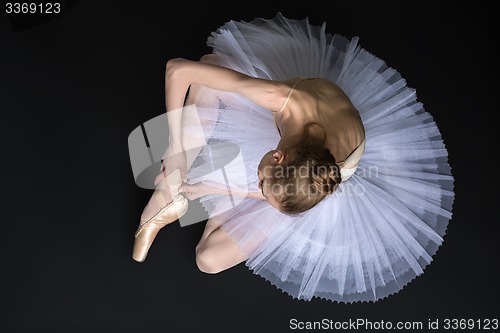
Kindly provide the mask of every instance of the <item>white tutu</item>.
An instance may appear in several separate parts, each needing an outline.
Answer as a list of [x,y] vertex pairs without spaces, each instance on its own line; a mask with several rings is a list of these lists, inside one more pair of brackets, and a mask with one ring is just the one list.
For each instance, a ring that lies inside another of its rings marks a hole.
[[[307,300],[317,297],[340,302],[375,301],[398,291],[423,271],[441,244],[450,218],[454,198],[453,179],[447,159],[447,151],[432,117],[417,100],[416,91],[406,86],[406,82],[395,69],[390,68],[381,60],[358,46],[358,38],[349,39],[324,32],[326,25],[313,26],[306,20],[291,20],[278,13],[274,19],[259,19],[249,22],[229,21],[210,36],[208,42],[225,66],[255,77],[278,80],[300,77],[320,77],[329,79],[341,87],[360,113],[366,132],[366,148],[356,173],[317,206],[295,218],[281,213],[266,201],[245,198],[236,203],[226,196],[214,195],[203,198],[202,203],[212,218],[216,216],[222,227],[248,256],[245,265],[283,291],[295,298]],[[271,112],[238,95],[220,92],[217,103],[198,108],[200,119],[215,121],[215,129],[207,131],[209,147],[228,141],[239,146],[245,167],[226,170],[237,181],[232,185],[258,192],[257,166],[264,153],[275,148],[280,138],[273,121]],[[202,166],[194,165],[187,175],[192,182],[204,180]]]

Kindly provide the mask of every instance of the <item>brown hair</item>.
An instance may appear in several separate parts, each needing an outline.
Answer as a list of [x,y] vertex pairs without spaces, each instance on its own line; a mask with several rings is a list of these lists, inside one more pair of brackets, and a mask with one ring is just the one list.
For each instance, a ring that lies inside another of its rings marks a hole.
[[[337,188],[341,181],[340,173],[340,169],[329,149],[324,147],[324,140],[311,140],[308,135],[297,148],[291,161],[275,166],[271,185],[282,212],[292,216],[307,211],[315,206],[328,195],[334,192]],[[306,134],[308,131],[308,127],[306,127]],[[274,191],[275,187],[279,191]]]

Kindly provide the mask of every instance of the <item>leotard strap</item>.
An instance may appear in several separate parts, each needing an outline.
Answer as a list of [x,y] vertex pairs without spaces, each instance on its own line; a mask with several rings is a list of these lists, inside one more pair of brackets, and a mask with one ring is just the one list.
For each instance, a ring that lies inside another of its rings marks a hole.
[[294,90],[298,84],[302,81],[306,80],[315,79],[313,78],[299,78],[292,86],[289,91],[286,99],[283,105],[279,111],[274,111],[272,112],[274,120],[276,126],[280,136],[281,136],[281,132],[278,126],[277,127],[275,115],[278,113],[280,113],[284,110],[288,103],[291,97]]
[[353,175],[357,168],[365,149],[366,137],[345,160],[337,163],[340,168],[341,178],[343,182]]
[[304,80],[315,79],[313,78],[299,78],[292,86],[289,91],[286,99],[281,109],[278,111],[276,112],[278,113],[282,112],[284,110],[288,103],[294,90],[299,83]]

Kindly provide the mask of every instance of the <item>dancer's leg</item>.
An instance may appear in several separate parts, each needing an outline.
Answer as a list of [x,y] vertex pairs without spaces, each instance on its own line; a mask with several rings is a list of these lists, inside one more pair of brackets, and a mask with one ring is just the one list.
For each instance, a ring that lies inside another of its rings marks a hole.
[[[140,223],[135,236],[133,255],[134,260],[141,262],[145,260],[150,247],[160,229],[169,224],[178,220],[187,210],[187,201],[179,195],[178,190],[181,180],[179,173],[168,175],[161,171],[155,180],[156,186],[152,196],[143,210]],[[185,106],[182,111],[183,125],[182,137],[183,148],[186,154],[187,170],[189,169],[201,150],[207,143],[206,139],[210,134],[215,122],[214,117],[208,116],[207,110],[213,110],[217,112],[220,102],[217,91],[203,86],[192,85],[185,102]],[[201,57],[200,61],[215,63],[217,58],[214,54]],[[197,106],[204,110],[198,113]]]
[[[217,91],[201,85],[192,85],[186,99],[185,105],[193,105],[206,108],[211,107],[216,108],[218,104],[218,100],[216,95]],[[163,207],[162,202],[167,203],[171,202],[173,195],[178,193],[171,193],[171,189],[167,187],[164,181],[154,189],[157,193],[151,197],[144,209],[141,216],[141,221],[148,221]],[[200,142],[200,137],[204,136],[199,134],[199,133],[185,133],[183,139],[183,144],[185,151],[189,153],[189,156],[186,156],[187,160],[187,170],[191,166],[199,151],[206,142]],[[215,64],[217,63],[217,57],[211,53],[200,58],[200,62],[205,62]],[[189,121],[201,121],[195,115],[193,118],[185,117],[188,126],[197,127],[196,124],[189,124]],[[164,179],[165,175],[160,172],[156,179]],[[211,124],[201,123],[202,126],[214,126]],[[174,220],[169,223],[176,221]]]
[[199,269],[204,272],[214,274],[232,267],[246,260],[247,256],[243,253],[241,249],[229,236],[224,230],[220,228],[220,223],[216,217],[208,220],[200,240],[196,248],[196,262]]

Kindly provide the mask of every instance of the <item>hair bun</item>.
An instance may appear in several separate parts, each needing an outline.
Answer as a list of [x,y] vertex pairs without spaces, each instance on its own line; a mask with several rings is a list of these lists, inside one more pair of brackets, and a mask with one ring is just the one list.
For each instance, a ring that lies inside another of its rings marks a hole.
[[327,183],[327,193],[330,194],[334,192],[339,184],[341,183],[340,170],[339,166],[335,163],[331,164],[330,165],[330,171],[328,179],[326,183]]
[[315,191],[326,195],[330,194],[334,192],[341,181],[340,174],[340,170],[337,164],[330,162],[320,165],[315,165],[312,169],[311,180],[311,184]]

